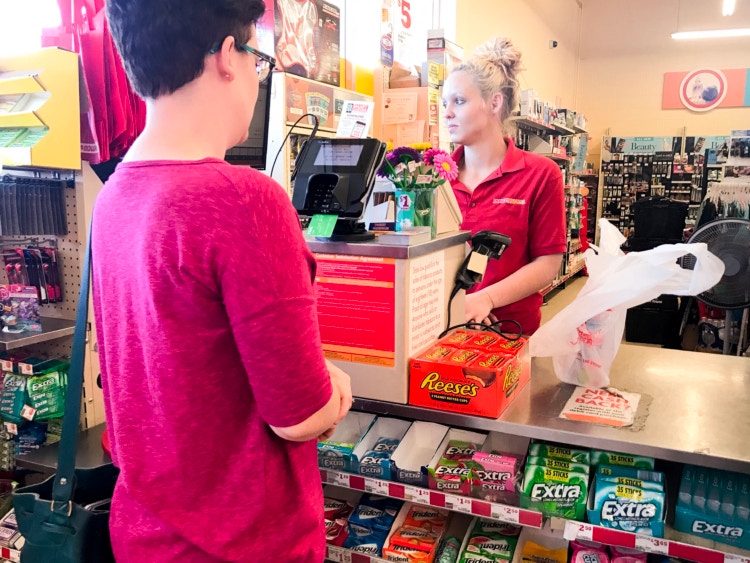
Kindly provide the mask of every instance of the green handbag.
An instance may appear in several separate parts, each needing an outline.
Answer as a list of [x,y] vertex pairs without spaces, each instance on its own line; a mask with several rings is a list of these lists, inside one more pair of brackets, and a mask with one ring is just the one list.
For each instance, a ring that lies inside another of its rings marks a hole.
[[43,482],[17,489],[13,494],[13,503],[19,530],[25,539],[21,554],[21,563],[114,563],[109,533],[109,505],[119,471],[111,463],[88,469],[75,469],[75,463],[79,426],[90,280],[91,242],[91,230],[89,240],[83,270],[76,319],[61,440],[59,444],[57,473]]

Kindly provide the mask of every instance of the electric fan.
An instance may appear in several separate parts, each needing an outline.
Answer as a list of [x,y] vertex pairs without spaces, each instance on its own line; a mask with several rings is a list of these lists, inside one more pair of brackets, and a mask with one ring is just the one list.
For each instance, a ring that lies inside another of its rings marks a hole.
[[[724,275],[714,287],[696,296],[698,300],[711,307],[726,310],[724,334],[723,354],[728,354],[732,343],[730,338],[732,310],[743,309],[750,306],[750,221],[742,219],[726,218],[709,222],[694,231],[687,243],[706,243],[708,250],[721,259],[725,266]],[[696,261],[694,256],[686,255],[681,260],[681,267],[693,270]]]

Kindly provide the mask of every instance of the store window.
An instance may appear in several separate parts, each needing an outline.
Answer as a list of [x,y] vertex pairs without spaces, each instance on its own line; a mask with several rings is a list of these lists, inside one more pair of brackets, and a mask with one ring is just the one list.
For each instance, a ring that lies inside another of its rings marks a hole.
[[57,27],[61,25],[61,16],[57,0],[0,0],[0,7],[0,50],[0,58],[13,56],[37,50],[42,46],[42,32],[44,28]]

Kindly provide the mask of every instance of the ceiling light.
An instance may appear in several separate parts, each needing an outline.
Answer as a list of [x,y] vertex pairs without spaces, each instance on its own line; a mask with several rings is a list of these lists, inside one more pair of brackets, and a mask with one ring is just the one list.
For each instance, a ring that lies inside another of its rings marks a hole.
[[722,15],[724,16],[731,16],[734,12],[736,0],[723,0]]
[[713,30],[691,31],[671,33],[671,37],[676,40],[687,39],[721,38],[734,37],[741,37],[750,36],[750,28],[739,28],[735,29],[719,29]]

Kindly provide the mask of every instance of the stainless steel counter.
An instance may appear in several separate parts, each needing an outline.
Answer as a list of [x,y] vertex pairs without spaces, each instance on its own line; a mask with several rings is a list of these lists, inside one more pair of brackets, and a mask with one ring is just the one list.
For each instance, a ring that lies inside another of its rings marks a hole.
[[558,418],[574,387],[560,382],[553,373],[551,358],[535,358],[532,363],[532,380],[511,406],[496,420],[364,399],[355,400],[355,409],[488,431],[492,430],[540,439],[656,457],[667,460],[750,473],[750,358],[690,352],[623,344],[620,349],[610,373],[611,385],[617,389],[642,394],[634,425],[629,428],[616,428]]
[[318,253],[363,256],[370,256],[388,258],[407,259],[426,255],[468,241],[470,237],[470,231],[458,231],[439,236],[428,242],[410,246],[388,245],[373,241],[358,243],[335,242],[323,241],[308,237],[307,241],[309,249],[313,252]]

